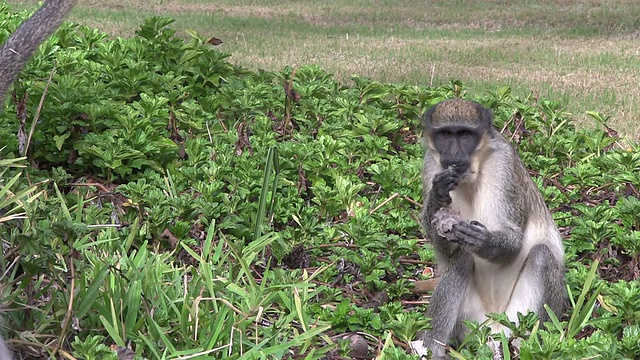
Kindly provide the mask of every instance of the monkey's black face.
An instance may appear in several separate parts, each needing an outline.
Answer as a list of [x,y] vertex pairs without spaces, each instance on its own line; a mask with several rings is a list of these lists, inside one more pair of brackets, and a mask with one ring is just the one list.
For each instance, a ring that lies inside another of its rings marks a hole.
[[432,129],[430,134],[433,144],[440,156],[440,163],[443,169],[451,168],[455,170],[457,174],[463,175],[468,172],[471,162],[471,158],[479,143],[482,135],[478,129],[473,127],[459,125],[445,126]]

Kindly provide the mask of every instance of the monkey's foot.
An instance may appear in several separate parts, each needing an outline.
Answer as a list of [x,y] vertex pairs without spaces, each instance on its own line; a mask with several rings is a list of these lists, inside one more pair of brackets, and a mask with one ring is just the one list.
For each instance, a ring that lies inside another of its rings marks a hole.
[[489,337],[487,344],[491,349],[493,353],[493,360],[503,360],[500,343],[491,337]]
[[421,358],[427,358],[428,354],[428,350],[424,345],[424,341],[422,340],[415,340],[410,343],[412,350],[413,353],[418,355]]

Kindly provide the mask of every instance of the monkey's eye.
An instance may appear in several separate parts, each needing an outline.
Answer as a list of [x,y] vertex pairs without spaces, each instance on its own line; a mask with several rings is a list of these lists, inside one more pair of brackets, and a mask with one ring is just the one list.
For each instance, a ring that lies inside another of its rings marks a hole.
[[460,137],[464,139],[470,139],[472,137],[472,133],[469,131],[461,131],[459,134]]
[[446,130],[441,132],[440,131],[439,136],[442,138],[446,139],[450,137],[451,137],[452,133],[450,131],[446,131]]

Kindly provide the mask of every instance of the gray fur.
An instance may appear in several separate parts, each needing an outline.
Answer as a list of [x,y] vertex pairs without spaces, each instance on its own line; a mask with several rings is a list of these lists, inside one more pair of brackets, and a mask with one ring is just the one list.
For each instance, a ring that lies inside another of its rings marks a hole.
[[1,338],[0,339],[0,360],[11,360],[12,358],[11,352],[9,350],[6,345],[5,341]]
[[[505,311],[514,322],[515,312],[535,311],[544,321],[547,317],[542,304],[548,304],[555,313],[560,314],[565,303],[564,270],[564,252],[559,232],[542,197],[512,145],[491,126],[486,126],[487,116],[491,123],[491,112],[473,101],[456,99],[443,101],[425,113],[425,137],[427,149],[424,159],[424,203],[422,221],[428,239],[434,248],[442,279],[432,295],[426,315],[431,318],[432,329],[423,335],[424,346],[432,350],[434,359],[448,359],[445,349],[436,342],[448,343],[463,340],[466,331],[462,320],[484,321],[488,313]],[[471,156],[471,164],[464,175],[455,174],[451,169],[443,169],[438,152],[429,136],[431,130],[449,126],[474,126],[476,131],[482,133],[482,139]]]

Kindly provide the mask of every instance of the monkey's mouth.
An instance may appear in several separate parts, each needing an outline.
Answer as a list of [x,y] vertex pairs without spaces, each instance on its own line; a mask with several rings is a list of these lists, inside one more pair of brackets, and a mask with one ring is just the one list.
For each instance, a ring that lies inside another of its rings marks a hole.
[[467,175],[471,173],[469,166],[456,164],[452,164],[448,166],[448,168],[454,170],[459,176],[463,176]]

